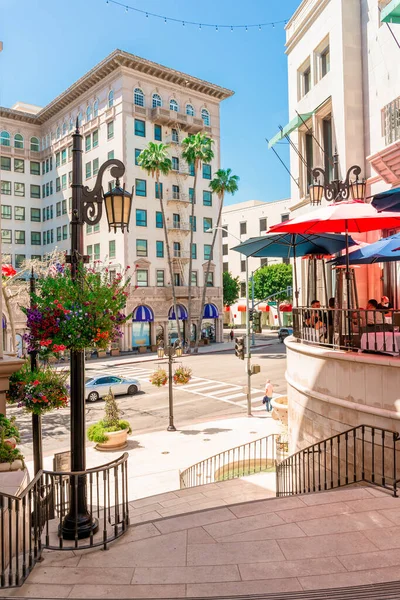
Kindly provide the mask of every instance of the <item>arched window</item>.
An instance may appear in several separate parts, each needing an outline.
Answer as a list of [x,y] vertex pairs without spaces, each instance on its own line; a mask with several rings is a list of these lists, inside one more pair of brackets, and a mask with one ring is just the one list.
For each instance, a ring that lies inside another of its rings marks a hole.
[[179,111],[179,107],[178,103],[175,99],[171,99],[170,102],[170,110],[177,112]]
[[88,105],[86,111],[86,122],[89,122],[92,118],[92,110],[91,105]]
[[152,97],[152,107],[154,108],[163,106],[162,105],[162,100],[160,95],[155,93]]
[[78,122],[78,127],[81,127],[83,118],[81,110],[78,114],[78,118],[77,116]]
[[62,126],[62,135],[65,136],[67,132],[67,125],[65,121]]
[[93,106],[93,115],[95,119],[98,115],[98,109],[99,103],[97,99],[96,99]]
[[210,126],[210,115],[208,110],[206,109],[202,109],[201,114],[202,119],[204,123],[204,125],[209,126]]
[[39,152],[40,150],[40,146],[39,139],[36,137],[31,137],[30,142],[30,150],[32,151]]
[[194,116],[195,112],[193,106],[191,104],[187,104],[186,107],[186,114],[192,116]]
[[1,131],[0,136],[0,145],[5,146],[10,146],[10,134],[6,131]]
[[110,90],[108,94],[108,108],[111,108],[113,106],[114,100],[114,94],[113,90]]
[[15,134],[14,139],[14,147],[19,149],[23,149],[24,147],[24,139],[22,135],[20,134]]
[[144,107],[145,105],[145,97],[143,91],[139,88],[135,88],[134,91],[134,104],[138,106]]
[[56,139],[59,139],[61,136],[61,130],[59,126],[58,126],[56,130]]

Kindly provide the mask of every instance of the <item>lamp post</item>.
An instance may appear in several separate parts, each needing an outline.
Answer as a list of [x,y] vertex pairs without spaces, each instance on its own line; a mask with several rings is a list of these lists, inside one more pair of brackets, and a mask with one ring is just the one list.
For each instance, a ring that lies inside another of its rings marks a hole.
[[[246,363],[245,370],[247,374],[247,412],[248,416],[252,416],[251,407],[251,360],[250,343],[251,343],[250,334],[249,301],[250,294],[249,285],[249,276],[248,257],[245,255],[245,268],[246,302]],[[218,226],[206,230],[206,233],[210,232],[216,229],[219,230],[224,231],[241,243],[241,239],[231,233],[224,227]]]
[[169,426],[167,427],[167,431],[176,431],[176,428],[174,424],[173,405],[173,382],[172,367],[175,357],[179,359],[182,355],[182,349],[180,345],[175,342],[173,345],[168,345],[166,346],[160,345],[157,351],[158,357],[161,359],[168,356],[168,365],[169,377],[168,381],[169,385]]
[[[132,194],[120,187],[119,179],[125,172],[124,164],[120,160],[112,159],[102,164],[99,170],[94,188],[91,190],[82,184],[82,137],[77,119],[76,129],[72,136],[72,183],[71,252],[66,261],[71,264],[71,278],[76,286],[80,286],[79,271],[82,264],[89,262],[89,257],[84,255],[83,224],[94,225],[101,221],[104,200],[109,229],[128,231],[132,200]],[[71,472],[84,472],[86,468],[85,439],[85,360],[83,351],[70,350],[70,412]],[[82,539],[90,536],[98,527],[97,522],[88,511],[86,495],[85,475],[71,477],[70,486],[69,511],[62,524],[60,533],[64,539]],[[105,171],[111,167],[111,177],[116,178],[116,187],[103,194],[102,179]]]

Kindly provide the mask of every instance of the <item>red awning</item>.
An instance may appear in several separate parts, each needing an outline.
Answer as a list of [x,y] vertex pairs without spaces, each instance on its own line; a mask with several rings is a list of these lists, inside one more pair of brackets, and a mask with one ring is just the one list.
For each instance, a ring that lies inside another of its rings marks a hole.
[[262,312],[268,312],[270,311],[270,307],[269,305],[265,303],[260,303],[257,308]]
[[244,305],[238,305],[237,311],[238,310],[240,312],[246,312],[246,306]]

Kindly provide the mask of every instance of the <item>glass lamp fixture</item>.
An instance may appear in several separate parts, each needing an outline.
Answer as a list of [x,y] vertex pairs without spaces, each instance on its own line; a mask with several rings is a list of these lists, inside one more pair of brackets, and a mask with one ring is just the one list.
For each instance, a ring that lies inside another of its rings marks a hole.
[[314,178],[314,182],[309,186],[310,204],[313,205],[320,205],[323,197],[324,191],[324,186],[321,184],[315,179]]
[[164,357],[164,349],[161,345],[159,348],[158,346],[157,353],[159,359],[160,357],[160,359]]
[[113,227],[115,233],[119,227],[123,233],[125,229],[129,232],[129,223],[132,205],[132,200],[133,188],[131,193],[127,192],[124,187],[120,187],[120,182],[117,178],[116,185],[113,189],[110,183],[109,191],[104,194],[104,199],[108,224],[110,232]]
[[353,200],[363,201],[365,200],[366,192],[366,183],[365,179],[361,179],[361,180],[357,177],[355,181],[350,183],[351,195]]

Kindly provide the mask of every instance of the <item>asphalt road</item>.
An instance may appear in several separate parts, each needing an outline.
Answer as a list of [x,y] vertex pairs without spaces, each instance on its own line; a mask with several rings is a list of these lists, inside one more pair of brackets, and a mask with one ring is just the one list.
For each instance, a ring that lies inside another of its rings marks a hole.
[[[177,428],[210,420],[248,414],[244,387],[246,383],[245,362],[236,358],[233,351],[183,357],[177,361],[191,368],[193,377],[188,385],[174,388],[174,410],[175,424]],[[120,366],[108,364],[101,369],[91,362],[87,366],[87,375],[98,374],[114,374],[138,378],[143,390],[133,397],[121,396],[117,397],[123,418],[129,421],[136,434],[160,430],[168,427],[168,388],[157,389],[149,383],[148,378],[152,371],[163,361],[156,360],[140,363],[126,363]],[[252,364],[259,364],[262,372],[252,376],[252,410],[256,412],[263,410],[262,399],[266,378],[271,379],[275,393],[285,393],[286,387],[284,376],[286,364],[285,346],[278,342],[256,349],[252,353]],[[69,408],[47,414],[43,418],[43,446],[45,455],[68,449],[69,443]],[[22,438],[21,449],[28,461],[32,456],[31,415],[23,415],[19,409],[9,407],[6,413],[16,415]],[[86,424],[88,425],[101,419],[103,415],[104,401],[100,400],[94,403],[86,403]]]

